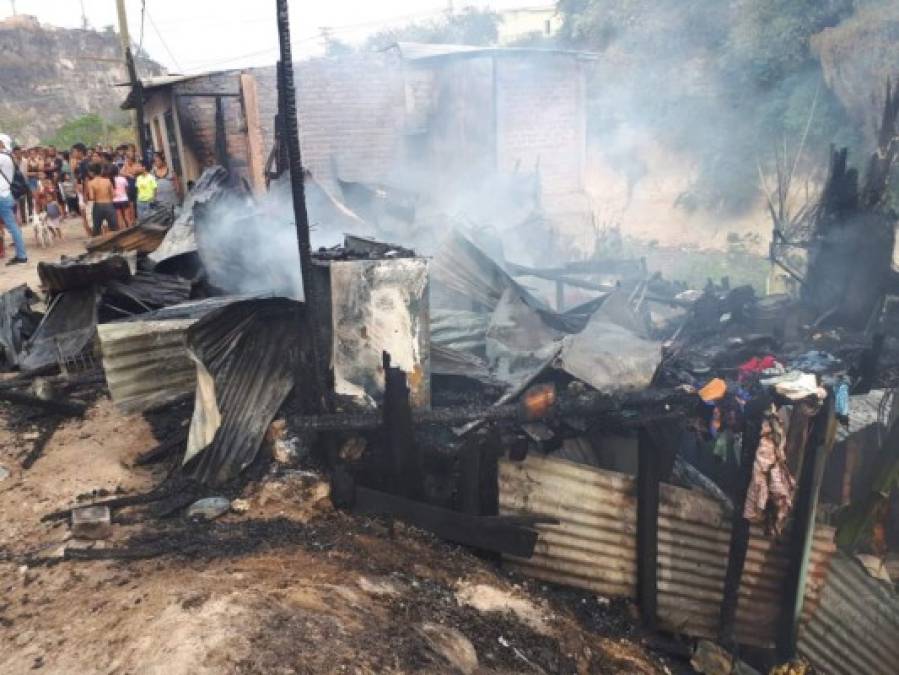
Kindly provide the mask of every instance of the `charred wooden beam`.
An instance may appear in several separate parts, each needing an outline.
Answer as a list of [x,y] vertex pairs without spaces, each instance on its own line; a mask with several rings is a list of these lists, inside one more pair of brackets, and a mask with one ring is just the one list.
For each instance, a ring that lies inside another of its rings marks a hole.
[[527,558],[532,556],[538,534],[531,524],[547,519],[533,519],[525,522],[520,518],[473,516],[356,485],[351,500],[351,509],[354,513],[394,518],[428,531],[443,539],[485,551]]
[[[695,404],[695,396],[674,392],[661,392],[657,391],[640,392],[614,397],[598,394],[573,397],[559,397],[547,412],[548,416],[584,415],[626,428],[638,427],[651,422],[663,421],[680,417],[684,408]],[[533,421],[526,410],[518,403],[495,406],[453,406],[428,410],[412,410],[412,419],[415,424],[437,424],[454,425],[477,420],[493,421],[504,420]],[[333,414],[295,417],[291,421],[291,426],[299,431],[354,431],[373,430],[381,427],[382,416],[376,413],[341,413]]]
[[651,630],[655,628],[657,621],[657,562],[658,540],[658,519],[661,476],[659,464],[660,459],[647,430],[641,429],[638,435],[637,506],[637,598],[641,618],[645,627]]
[[330,407],[330,397],[321,357],[323,353],[319,340],[319,313],[312,262],[309,223],[304,190],[304,171],[302,166],[297,107],[290,36],[288,0],[276,0],[276,6],[281,68],[279,69],[278,96],[280,107],[279,112],[283,125],[288,156],[294,214],[304,299],[306,311],[300,314],[299,329],[309,340],[309,362],[300,361],[296,382],[311,382],[311,386],[299,387],[305,396],[304,407],[313,412],[326,412]]
[[658,564],[658,525],[661,482],[670,476],[678,450],[671,428],[656,422],[649,422],[640,428],[638,434],[637,511],[637,598],[642,622],[647,629],[654,630],[657,624]]
[[405,374],[401,369],[391,366],[390,354],[383,352],[383,366],[385,377],[385,387],[383,409],[383,427],[391,471],[388,480],[392,492],[411,498],[419,498],[421,490],[422,472],[419,455],[415,446],[412,415],[410,403],[410,393]]
[[742,514],[752,476],[755,459],[761,437],[762,415],[770,402],[768,396],[762,396],[747,405],[740,464],[740,472],[734,502],[734,509],[728,557],[719,622],[719,642],[729,648],[734,645],[736,613],[740,582],[745,564],[750,534],[750,523]]
[[0,390],[0,401],[5,401],[16,404],[23,405],[45,409],[50,412],[71,416],[83,416],[89,405],[79,401],[60,399],[43,399],[33,395],[11,390]]

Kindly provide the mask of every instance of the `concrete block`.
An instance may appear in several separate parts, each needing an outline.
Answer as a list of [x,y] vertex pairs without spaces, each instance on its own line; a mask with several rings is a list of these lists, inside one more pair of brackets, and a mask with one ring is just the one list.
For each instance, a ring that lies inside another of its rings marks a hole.
[[104,539],[110,536],[112,531],[110,509],[106,506],[91,506],[72,510],[72,517],[71,530],[74,537],[85,539]]

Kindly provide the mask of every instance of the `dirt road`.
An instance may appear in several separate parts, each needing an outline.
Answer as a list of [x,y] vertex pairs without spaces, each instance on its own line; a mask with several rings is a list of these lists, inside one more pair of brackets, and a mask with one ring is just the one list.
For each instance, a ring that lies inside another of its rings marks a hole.
[[[392,531],[384,523],[356,518],[331,508],[327,484],[308,471],[275,471],[243,488],[248,511],[229,514],[211,524],[191,524],[180,516],[159,520],[141,506],[116,511],[113,537],[102,546],[118,547],[134,536],[166,544],[178,551],[145,560],[115,561],[45,560],[58,555],[69,538],[68,522],[41,523],[42,515],[75,503],[79,495],[131,494],[149,489],[163,478],[166,468],[133,468],[134,457],[157,444],[158,420],[120,414],[103,395],[83,420],[62,421],[45,440],[46,420],[33,412],[0,404],[0,464],[11,472],[0,484],[0,672],[190,674],[216,673],[451,672],[508,673],[533,672],[662,673],[664,665],[640,644],[624,607],[584,593],[566,599],[533,583],[504,576],[495,566],[460,549],[398,524]],[[21,470],[21,460],[43,439],[48,442],[30,469]]]
[[37,273],[37,263],[41,261],[57,262],[62,255],[71,256],[76,256],[85,252],[84,243],[88,239],[83,228],[81,218],[70,218],[63,222],[63,239],[54,241],[48,248],[41,248],[35,242],[33,230],[29,227],[25,229],[24,233],[29,259],[28,263],[23,265],[6,266],[6,262],[15,255],[9,233],[4,233],[6,256],[0,260],[0,293],[8,290],[22,283],[26,283],[34,290],[38,290],[40,284]]

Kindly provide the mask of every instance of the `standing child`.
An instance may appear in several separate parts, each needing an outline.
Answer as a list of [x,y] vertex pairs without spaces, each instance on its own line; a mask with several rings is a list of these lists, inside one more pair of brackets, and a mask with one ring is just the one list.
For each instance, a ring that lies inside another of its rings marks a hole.
[[139,220],[148,214],[156,198],[157,184],[155,177],[142,165],[138,165],[136,170],[137,210],[137,218]]
[[128,182],[127,178],[119,174],[119,170],[116,164],[109,164],[109,170],[112,177],[114,189],[114,198],[113,200],[119,227],[130,227],[132,224],[130,216],[129,201],[127,192],[128,186]]
[[45,206],[46,222],[47,226],[53,237],[60,240],[63,238],[61,226],[62,215],[62,211],[57,200],[53,199],[47,201]]
[[66,207],[66,215],[70,215],[80,216],[80,210],[77,189],[76,185],[71,173],[65,173],[60,184],[60,190],[63,196]]

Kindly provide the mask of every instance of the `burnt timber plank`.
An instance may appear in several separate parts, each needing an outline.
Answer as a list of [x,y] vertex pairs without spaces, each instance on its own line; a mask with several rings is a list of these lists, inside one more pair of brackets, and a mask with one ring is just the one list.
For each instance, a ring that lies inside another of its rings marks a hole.
[[356,485],[352,509],[354,513],[372,516],[391,517],[433,533],[443,539],[483,550],[512,556],[528,558],[532,556],[538,533],[518,519],[509,520],[503,517],[477,517]]

